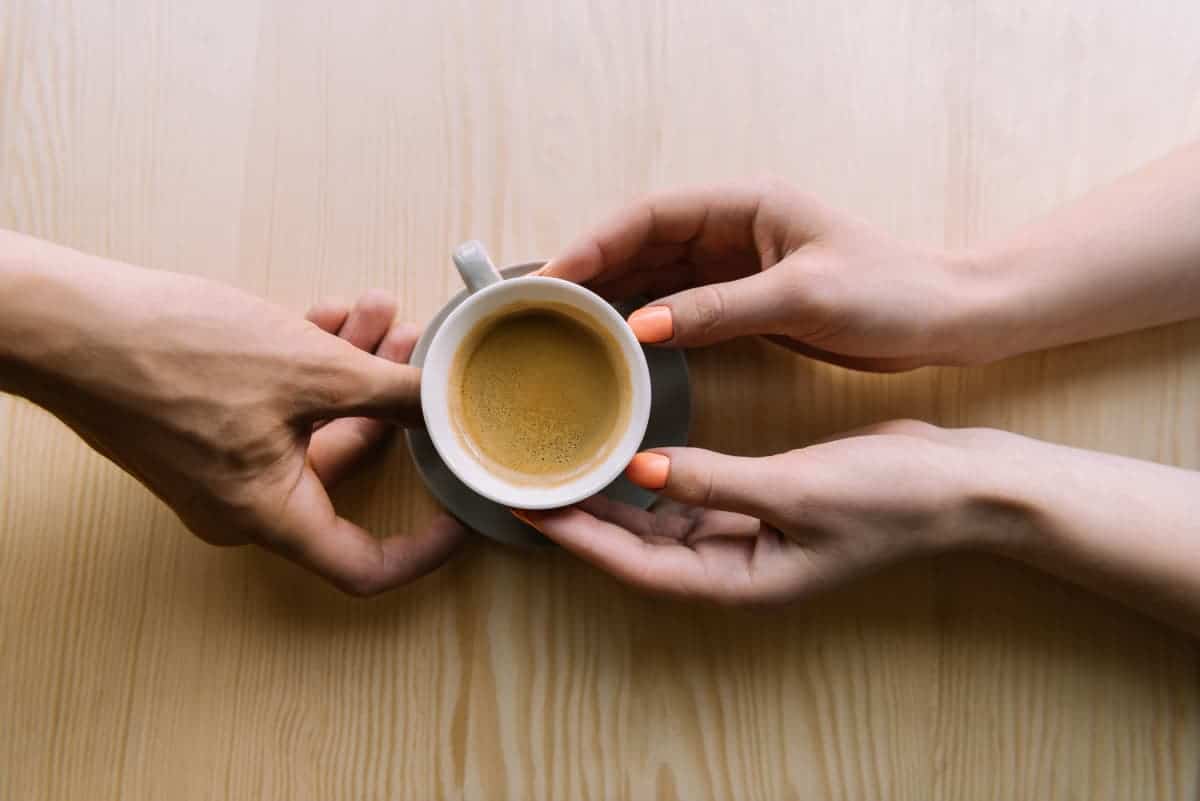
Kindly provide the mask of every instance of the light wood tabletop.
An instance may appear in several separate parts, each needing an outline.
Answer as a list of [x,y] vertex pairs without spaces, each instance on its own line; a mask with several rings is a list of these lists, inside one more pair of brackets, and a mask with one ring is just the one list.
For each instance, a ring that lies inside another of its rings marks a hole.
[[[1198,651],[1191,639],[1113,603],[1017,565],[973,555],[908,563],[799,606],[729,611],[647,599],[557,551],[519,552],[478,540],[438,573],[372,601],[348,599],[298,568],[255,549],[213,549],[189,535],[165,506],[37,407],[0,395],[0,799],[1017,799],[1196,799],[1200,758]],[[976,244],[1200,134],[1200,7],[1194,0],[961,2],[946,0],[697,3],[690,0],[518,0],[497,3],[282,0],[7,0],[0,4],[0,226],[130,262],[227,281],[301,312],[316,299],[381,287],[397,294],[403,318],[427,321],[459,286],[448,257],[454,243],[477,236],[503,264],[548,256],[608,210],[648,189],[769,174],[784,178],[900,236],[933,244]],[[1186,324],[976,367],[884,376],[851,373],[748,341],[692,353],[695,444],[746,455],[782,451],[857,425],[897,417],[1002,428],[1065,443],[1200,469],[1200,324]],[[336,493],[341,509],[379,532],[421,527],[437,512],[399,442]]]

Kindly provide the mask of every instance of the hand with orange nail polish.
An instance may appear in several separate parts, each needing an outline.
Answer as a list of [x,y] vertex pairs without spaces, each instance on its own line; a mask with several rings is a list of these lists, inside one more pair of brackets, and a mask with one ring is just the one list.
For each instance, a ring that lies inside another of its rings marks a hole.
[[[608,298],[652,297],[628,322],[642,342],[670,347],[701,346],[744,335],[761,335],[825,361],[865,370],[892,371],[934,364],[966,364],[1200,317],[1200,229],[1194,224],[1200,205],[1200,142],[1186,147],[1025,227],[1007,240],[966,253],[905,245],[778,182],[661,193],[631,206],[566,250],[543,269],[543,274],[581,282]],[[670,594],[729,602],[794,599],[908,555],[980,546],[1089,586],[1200,633],[1200,493],[1196,472],[1069,448],[990,430],[951,431],[900,421],[776,456],[739,458],[693,449],[665,449],[638,455],[629,466],[629,478],[672,499],[651,513],[596,498],[575,508],[529,514],[530,523],[567,548],[639,587]]]
[[981,342],[968,337],[960,324],[973,314],[967,306],[975,296],[968,258],[947,252],[915,247],[891,238],[779,182],[659,193],[631,206],[572,245],[540,271],[544,274],[584,283],[611,300],[645,295],[655,299],[629,317],[629,324],[643,343],[683,347],[701,346],[745,335],[765,335],[802,353],[856,369],[894,372],[929,364],[962,364],[988,357]]
[[975,465],[990,437],[1009,437],[1001,432],[952,431],[904,420],[854,432],[841,439],[778,455],[759,458],[734,457],[694,448],[668,448],[637,454],[626,472],[631,480],[668,498],[653,511],[640,510],[597,496],[574,508],[520,513],[521,518],[565,548],[630,583],[656,593],[726,603],[786,601],[802,597],[903,558],[1002,539],[1017,528],[996,523],[1004,518],[975,491]]
[[913,421],[892,421],[794,451],[760,458],[734,457],[693,448],[666,448],[638,454],[627,469],[629,479],[664,496],[651,512],[597,496],[567,509],[522,513],[522,518],[566,549],[632,585],[656,594],[728,604],[783,602],[804,598],[900,560],[955,550],[974,549],[1017,560],[1119,599],[1200,635],[1200,552],[1195,548],[1199,490],[1196,472],[1063,446],[991,429],[944,429]]

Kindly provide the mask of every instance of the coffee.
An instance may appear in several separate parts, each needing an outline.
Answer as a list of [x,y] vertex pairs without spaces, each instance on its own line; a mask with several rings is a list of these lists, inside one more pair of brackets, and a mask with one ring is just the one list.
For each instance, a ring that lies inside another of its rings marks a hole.
[[552,484],[568,481],[604,460],[629,420],[631,401],[630,376],[618,343],[587,314],[566,304],[524,304],[514,304],[479,322],[457,350],[450,375],[450,410],[461,440],[482,464],[508,479],[525,483]]

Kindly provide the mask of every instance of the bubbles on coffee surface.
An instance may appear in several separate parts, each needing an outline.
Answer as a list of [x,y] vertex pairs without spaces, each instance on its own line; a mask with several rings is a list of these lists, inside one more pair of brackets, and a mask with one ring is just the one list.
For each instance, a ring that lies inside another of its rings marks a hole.
[[627,388],[621,381],[610,346],[596,332],[564,314],[538,309],[502,317],[481,333],[462,370],[459,385],[462,426],[475,449],[488,459],[520,474],[549,477],[586,467],[604,450],[614,432]]

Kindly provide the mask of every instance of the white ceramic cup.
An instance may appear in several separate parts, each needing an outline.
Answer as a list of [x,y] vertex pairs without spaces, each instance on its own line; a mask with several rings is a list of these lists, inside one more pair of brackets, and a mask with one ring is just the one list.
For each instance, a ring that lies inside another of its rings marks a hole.
[[[434,337],[425,356],[421,384],[421,402],[428,434],[443,463],[466,485],[480,495],[502,505],[519,509],[547,509],[568,506],[598,493],[619,476],[635,454],[646,432],[651,404],[650,376],[642,348],[623,318],[603,298],[576,284],[555,278],[531,276],[504,280],[492,264],[481,243],[473,241],[460,245],[454,252],[454,261],[471,295],[446,318]],[[616,441],[605,459],[579,476],[558,484],[516,483],[487,468],[464,444],[451,414],[450,377],[456,354],[476,325],[499,310],[516,303],[567,304],[587,315],[616,342],[628,369],[631,391],[630,415],[623,431],[615,433]]]

